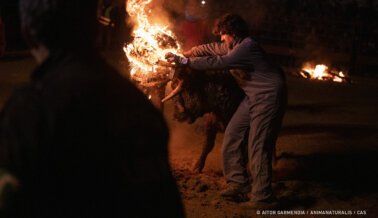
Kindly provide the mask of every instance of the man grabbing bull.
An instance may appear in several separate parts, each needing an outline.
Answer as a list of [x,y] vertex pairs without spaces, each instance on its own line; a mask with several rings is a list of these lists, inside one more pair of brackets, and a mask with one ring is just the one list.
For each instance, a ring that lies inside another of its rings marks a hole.
[[[248,156],[249,167],[252,179],[252,189],[250,201],[243,204],[248,208],[272,208],[277,206],[277,201],[272,192],[272,155],[285,110],[287,99],[286,83],[283,71],[269,62],[264,51],[256,41],[249,37],[248,25],[241,16],[234,14],[226,14],[218,19],[213,32],[221,37],[222,42],[202,45],[195,47],[183,53],[185,57],[181,57],[170,53],[165,57],[169,60],[196,70],[229,70],[244,91],[246,95],[231,119],[226,128],[223,141],[223,166],[224,174],[228,187],[220,193],[224,197],[233,197],[251,192],[251,188],[245,166],[246,161],[244,157]],[[244,154],[242,143],[248,130],[248,155]]]

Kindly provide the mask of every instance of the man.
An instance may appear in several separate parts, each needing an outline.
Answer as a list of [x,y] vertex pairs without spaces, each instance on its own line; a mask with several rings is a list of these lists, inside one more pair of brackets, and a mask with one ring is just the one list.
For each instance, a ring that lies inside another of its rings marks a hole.
[[[31,75],[31,82],[17,90],[7,102],[0,116],[0,168],[12,174],[6,178],[17,189],[16,193],[0,206],[5,209],[3,217],[168,217],[184,217],[178,192],[170,171],[167,152],[168,130],[161,114],[155,109],[141,92],[105,63],[94,48],[95,36],[97,1],[89,0],[20,0],[20,10],[23,33],[39,66]],[[18,179],[17,183],[13,182],[13,178]]]
[[276,206],[276,201],[272,192],[271,182],[272,178],[272,156],[278,132],[280,128],[286,105],[286,84],[283,72],[268,61],[265,53],[258,43],[248,36],[248,24],[237,14],[226,14],[217,21],[213,32],[221,36],[222,42],[207,44],[195,47],[188,51],[184,52],[185,58],[171,54],[166,55],[168,59],[197,70],[216,70],[225,69],[230,71],[246,94],[245,98],[241,103],[226,128],[223,143],[223,169],[228,188],[221,193],[223,197],[232,197],[248,193],[251,189],[244,164],[242,142],[249,128],[248,143],[248,155],[249,167],[252,179],[252,189],[250,202],[245,203],[245,207],[264,208]]

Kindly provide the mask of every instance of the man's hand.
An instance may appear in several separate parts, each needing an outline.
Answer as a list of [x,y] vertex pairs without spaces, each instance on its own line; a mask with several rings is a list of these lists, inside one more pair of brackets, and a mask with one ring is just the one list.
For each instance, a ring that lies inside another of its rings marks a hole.
[[180,65],[184,65],[188,64],[188,58],[185,58],[174,54],[170,52],[169,52],[165,54],[165,58],[168,62],[172,63],[173,62]]
[[183,52],[183,55],[188,58],[189,57],[193,56],[192,55],[191,50],[190,50]]

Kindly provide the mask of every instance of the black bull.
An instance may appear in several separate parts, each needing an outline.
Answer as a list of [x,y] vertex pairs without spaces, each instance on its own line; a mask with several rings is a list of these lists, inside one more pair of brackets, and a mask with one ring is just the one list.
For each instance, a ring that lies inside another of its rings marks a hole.
[[177,68],[172,83],[173,92],[177,91],[173,97],[171,96],[167,98],[174,100],[174,116],[178,121],[192,123],[198,118],[204,116],[204,124],[205,138],[200,158],[198,160],[194,166],[194,171],[201,172],[205,164],[207,156],[214,146],[215,139],[217,132],[224,130],[241,101],[245,96],[243,90],[239,87],[237,82],[231,74],[227,71],[196,71],[185,68]]

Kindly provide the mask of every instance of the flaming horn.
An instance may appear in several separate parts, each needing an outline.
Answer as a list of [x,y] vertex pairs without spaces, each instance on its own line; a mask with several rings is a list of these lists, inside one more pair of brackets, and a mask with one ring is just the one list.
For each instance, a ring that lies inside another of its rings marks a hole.
[[180,51],[180,46],[174,34],[169,30],[167,25],[151,25],[148,14],[152,12],[148,7],[152,0],[127,0],[126,11],[135,22],[136,25],[132,34],[134,40],[129,44],[124,46],[125,53],[130,63],[131,67],[130,75],[132,80],[136,82],[138,87],[145,93],[156,107],[163,110],[163,103],[161,100],[165,95],[165,89],[166,85],[170,79],[170,74],[174,74],[174,65],[165,62],[165,54],[169,52],[176,54]]
[[[153,74],[159,73],[159,67],[158,62],[165,60],[165,53],[170,52],[176,54],[181,49],[172,31],[168,30],[168,26],[163,26],[151,25],[147,15],[147,7],[151,2],[151,0],[128,0],[126,8],[127,12],[136,23],[136,27],[132,34],[134,38],[132,42],[124,47],[124,50],[128,59],[131,63],[131,76],[133,76],[137,73],[145,77],[153,77]],[[148,10],[149,14],[152,10]],[[163,70],[164,73],[167,70]]]

